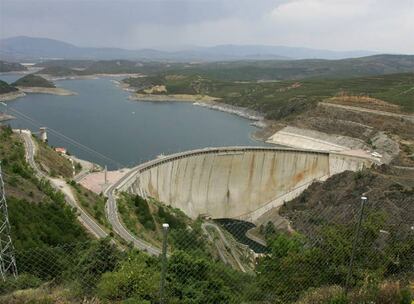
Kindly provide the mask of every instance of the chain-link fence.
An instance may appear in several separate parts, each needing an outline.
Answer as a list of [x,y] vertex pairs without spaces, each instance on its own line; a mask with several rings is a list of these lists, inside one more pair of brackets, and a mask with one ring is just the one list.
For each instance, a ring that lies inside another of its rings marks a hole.
[[[414,299],[410,284],[414,281],[414,215],[413,193],[407,193],[403,198],[380,204],[368,195],[368,200],[352,198],[345,204],[332,197],[314,199],[311,192],[305,192],[302,196],[279,209],[271,216],[272,220],[254,225],[244,221],[228,219],[215,220],[203,218],[185,226],[175,221],[160,227],[162,253],[158,258],[115,243],[109,239],[48,247],[20,249],[16,251],[18,278],[10,277],[0,283],[1,303],[14,303],[23,296],[46,299],[50,302],[94,303],[188,303],[409,303]],[[21,290],[32,290],[31,294],[21,294]]]

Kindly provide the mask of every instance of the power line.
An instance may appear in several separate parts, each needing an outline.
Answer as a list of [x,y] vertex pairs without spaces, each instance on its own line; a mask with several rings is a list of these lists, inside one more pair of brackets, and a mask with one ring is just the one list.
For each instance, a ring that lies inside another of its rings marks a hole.
[[[77,147],[82,150],[91,154],[93,154],[112,163],[117,165],[119,167],[124,167],[126,166],[121,163],[117,161],[116,161],[105,155],[69,137],[52,128],[48,127],[47,126],[48,131],[57,137],[64,141]],[[32,125],[36,127],[38,127],[42,126],[42,124],[29,116],[17,110],[10,107],[7,108],[12,111],[14,115],[19,116],[20,119],[24,120]]]

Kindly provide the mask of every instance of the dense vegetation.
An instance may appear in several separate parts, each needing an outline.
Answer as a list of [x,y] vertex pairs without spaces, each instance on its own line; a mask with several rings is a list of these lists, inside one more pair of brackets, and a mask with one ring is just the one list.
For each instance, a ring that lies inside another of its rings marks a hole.
[[40,87],[51,88],[55,88],[55,85],[51,82],[40,76],[33,74],[29,74],[19,79],[12,84],[13,86],[30,87]]
[[137,88],[139,92],[152,85],[166,85],[167,93],[172,94],[196,94],[207,95],[221,98],[222,102],[254,109],[263,112],[270,119],[278,119],[305,111],[313,107],[316,102],[341,94],[369,96],[402,106],[407,111],[414,112],[414,99],[414,74],[407,74],[395,74],[372,77],[350,78],[338,80],[337,79],[292,81],[270,82],[234,82],[214,80],[197,76],[169,75],[165,76],[161,75],[141,78],[130,78],[124,81],[132,86]]
[[3,94],[12,92],[17,91],[17,89],[5,82],[1,80],[0,81],[0,94]]
[[[11,128],[5,127],[0,127],[0,155],[2,162],[2,168],[4,176],[9,207],[9,215],[12,228],[12,237],[15,242],[15,247],[19,250],[31,247],[53,246],[70,242],[86,240],[86,235],[81,227],[76,220],[75,213],[66,205],[63,194],[54,190],[48,182],[43,180],[38,180],[34,175],[31,168],[27,164],[25,160],[23,143],[12,133]],[[21,188],[22,185],[26,187]]]
[[25,71],[28,69],[26,67],[18,63],[10,62],[8,62],[0,60],[0,73],[3,72],[23,71]]
[[160,246],[163,236],[162,224],[167,222],[170,226],[170,245],[176,248],[182,248],[191,247],[195,250],[205,251],[204,242],[205,240],[202,235],[199,221],[192,221],[180,210],[162,204],[154,200],[146,200],[139,196],[123,193],[121,198],[118,203],[119,211],[122,219],[128,229],[148,241]]

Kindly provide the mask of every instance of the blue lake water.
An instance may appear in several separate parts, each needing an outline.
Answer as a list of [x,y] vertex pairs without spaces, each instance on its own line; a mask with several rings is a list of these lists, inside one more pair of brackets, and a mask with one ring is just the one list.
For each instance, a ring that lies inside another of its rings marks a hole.
[[[10,123],[14,128],[28,128],[34,131],[38,131],[39,126],[49,127],[110,158],[113,162],[87,150],[72,144],[49,132],[49,143],[54,146],[63,146],[78,157],[93,161],[112,169],[122,166],[130,167],[153,158],[162,153],[166,154],[198,148],[218,146],[247,145],[264,145],[264,143],[256,141],[251,138],[251,134],[256,128],[250,125],[251,121],[231,114],[196,106],[190,103],[168,102],[163,103],[130,101],[128,97],[129,93],[118,88],[111,79],[106,78],[85,80],[64,80],[56,82],[57,86],[77,92],[76,96],[60,96],[44,94],[29,94],[24,97],[8,102],[8,107],[23,113],[35,121],[35,123],[19,118]],[[0,79],[10,83],[22,75],[2,74]],[[4,106],[0,106],[0,110],[4,110]],[[9,109],[10,114],[14,113]]]

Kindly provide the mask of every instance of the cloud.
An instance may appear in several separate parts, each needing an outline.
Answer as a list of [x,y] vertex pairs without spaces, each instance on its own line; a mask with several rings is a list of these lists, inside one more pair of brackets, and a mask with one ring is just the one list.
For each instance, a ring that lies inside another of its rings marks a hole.
[[0,0],[0,37],[23,35],[41,36],[64,40],[83,46],[116,46],[128,48],[155,47],[161,46],[176,47],[184,45],[249,44],[261,44],[301,46],[342,50],[365,49],[393,52],[414,53],[414,39],[411,38],[414,27],[414,0],[254,0],[119,0],[115,1],[105,0],[60,0]]
[[300,42],[308,46],[338,49],[368,49],[395,52],[414,53],[414,39],[408,39],[412,34],[414,27],[414,1],[408,0],[391,1],[383,0],[294,0],[275,6],[267,16],[268,25],[273,27],[284,33],[279,36],[282,43],[290,44]]
[[364,15],[369,12],[374,2],[373,0],[363,0],[365,1],[357,0],[295,0],[290,2],[281,4],[273,9],[270,14],[274,18],[279,20],[293,22],[308,22],[314,20],[320,22],[324,20],[341,19],[353,19]]

